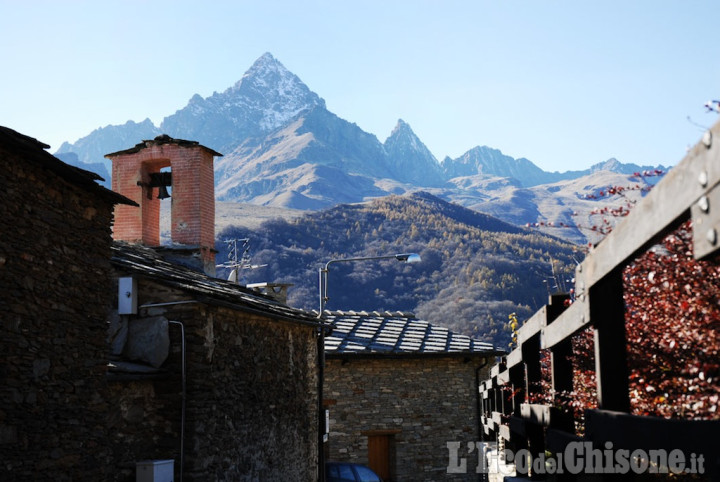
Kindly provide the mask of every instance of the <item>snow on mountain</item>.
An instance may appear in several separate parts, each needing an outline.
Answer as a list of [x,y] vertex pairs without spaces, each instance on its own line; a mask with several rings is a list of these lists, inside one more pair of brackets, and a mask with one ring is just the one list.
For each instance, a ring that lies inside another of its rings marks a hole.
[[312,91],[295,75],[289,71],[268,52],[257,60],[236,84],[221,93],[215,93],[206,99],[198,95],[193,96],[186,107],[165,118],[161,125],[161,130],[174,137],[196,140],[205,145],[224,153],[230,152],[248,138],[262,136],[284,125],[303,111],[325,106],[325,101]]
[[[111,163],[104,158],[105,154],[118,151],[133,146],[144,139],[152,139],[162,133],[148,118],[139,123],[128,121],[122,125],[110,125],[96,129],[86,136],[78,140],[73,145],[65,141],[57,151],[56,155],[75,153],[79,162],[90,165],[97,164],[103,164],[108,172],[111,172]],[[104,177],[102,173],[98,174]],[[109,176],[106,181],[110,180]]]
[[[109,167],[105,154],[127,148],[163,133],[177,138],[194,140],[226,155],[215,160],[216,195],[219,200],[314,211],[341,203],[355,203],[382,196],[426,190],[444,199],[520,224],[549,220],[566,220],[572,210],[589,207],[588,203],[578,203],[580,188],[602,181],[627,179],[628,174],[655,168],[623,163],[613,158],[582,171],[546,172],[526,158],[516,159],[490,147],[478,145],[456,159],[446,158],[440,163],[402,118],[383,144],[372,134],[326,110],[325,101],[267,52],[254,62],[239,81],[224,91],[204,98],[198,94],[192,96],[185,107],[166,117],[158,128],[150,120],[100,128],[72,144],[64,143],[56,154],[88,166]],[[571,233],[570,239],[583,241],[582,233]],[[572,183],[582,177],[583,186]]]

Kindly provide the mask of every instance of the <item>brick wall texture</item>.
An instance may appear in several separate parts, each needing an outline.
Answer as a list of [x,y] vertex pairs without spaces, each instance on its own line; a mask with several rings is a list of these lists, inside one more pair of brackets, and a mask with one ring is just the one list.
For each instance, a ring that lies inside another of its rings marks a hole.
[[482,363],[482,357],[467,361],[462,358],[374,358],[368,359],[348,357],[347,361],[329,359],[326,364],[324,390],[325,406],[330,412],[330,432],[328,446],[328,459],[368,464],[368,435],[375,433],[388,434],[391,439],[391,480],[410,482],[452,480],[479,480],[473,469],[470,474],[447,474],[449,454],[446,443],[450,441],[469,442],[479,440],[476,404],[475,371]]
[[[148,246],[160,245],[159,220],[160,201],[157,197],[157,188],[138,186],[138,182],[146,184],[150,182],[150,174],[160,172],[161,168],[170,167],[172,174],[171,202],[172,206],[171,238],[176,243],[214,247],[214,218],[215,212],[213,154],[202,146],[183,146],[176,144],[155,144],[149,141],[148,146],[136,152],[115,154],[109,157],[113,160],[113,190],[131,199],[140,205],[140,209],[121,205],[116,206],[114,239],[132,242],[140,242]],[[148,198],[148,189],[152,197]]]

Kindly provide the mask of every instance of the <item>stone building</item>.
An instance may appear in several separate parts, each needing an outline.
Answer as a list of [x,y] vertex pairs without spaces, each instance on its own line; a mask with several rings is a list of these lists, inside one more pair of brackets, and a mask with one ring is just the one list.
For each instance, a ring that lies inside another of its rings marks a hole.
[[[140,468],[156,465],[172,472],[175,480],[316,480],[318,472],[319,402],[319,324],[311,315],[230,282],[213,278],[214,261],[212,192],[212,158],[216,153],[196,143],[164,136],[115,154],[118,193],[100,187],[95,175],[63,163],[44,150],[49,146],[0,126],[0,452],[0,480],[132,481]],[[173,209],[173,245],[157,246],[155,205],[160,188],[171,190]]]
[[0,128],[0,480],[108,480],[112,454],[106,428],[108,412],[106,318],[115,287],[111,277],[111,223],[113,207],[116,203],[132,204],[129,200],[98,185],[94,174],[63,163],[44,150],[49,146],[5,127]]
[[325,339],[324,406],[329,411],[330,433],[325,448],[328,460],[356,462],[368,465],[387,481],[477,480],[478,476],[472,469],[469,474],[448,474],[449,456],[447,442],[464,442],[480,441],[479,418],[478,380],[486,375],[488,365],[500,352],[489,345],[415,318],[412,314],[367,312],[325,312],[325,320],[333,326],[333,333]]
[[174,460],[178,480],[316,480],[318,457],[318,324],[314,318],[234,284],[165,260],[154,250],[140,246],[115,243],[112,261],[118,279],[132,280],[128,285],[136,297],[135,314],[118,314],[112,317],[113,353],[108,381],[113,409],[109,422],[111,443],[120,480],[133,480],[137,462],[145,460]]
[[[116,208],[114,255],[112,261],[118,281],[118,309],[112,322],[112,368],[110,392],[116,403],[110,426],[119,473],[134,474],[136,461],[175,459],[176,475],[184,480],[317,480],[319,458],[318,453],[319,409],[318,320],[311,315],[236,284],[215,278],[213,157],[219,154],[195,142],[160,136],[126,150],[106,155],[113,161],[113,189],[138,203],[139,209]],[[159,195],[167,190],[171,198],[171,245],[159,247]]]

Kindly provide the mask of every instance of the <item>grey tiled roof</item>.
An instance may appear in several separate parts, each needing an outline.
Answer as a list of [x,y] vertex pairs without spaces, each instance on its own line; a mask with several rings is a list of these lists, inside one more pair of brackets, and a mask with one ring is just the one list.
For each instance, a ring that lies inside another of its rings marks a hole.
[[489,344],[451,331],[445,327],[437,326],[416,318],[412,313],[392,312],[325,312],[324,320],[332,326],[332,333],[325,338],[325,354],[330,355],[360,354],[371,355],[448,354],[495,354],[501,352]]
[[112,245],[112,254],[111,263],[119,270],[140,276],[193,294],[195,299],[204,303],[220,305],[226,307],[259,314],[272,318],[319,326],[319,319],[310,312],[290,307],[252,290],[225,280],[211,277],[190,268],[163,259],[156,249],[115,241]]

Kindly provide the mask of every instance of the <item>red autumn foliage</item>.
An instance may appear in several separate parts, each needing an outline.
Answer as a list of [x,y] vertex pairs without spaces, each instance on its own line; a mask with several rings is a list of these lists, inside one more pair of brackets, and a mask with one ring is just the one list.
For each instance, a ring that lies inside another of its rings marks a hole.
[[641,415],[653,415],[670,418],[703,419],[720,418],[717,407],[720,399],[720,268],[716,263],[693,260],[691,224],[687,222],[664,239],[661,244],[641,256],[623,271],[631,403],[633,413]]
[[[657,169],[633,173],[628,179],[640,181],[634,184],[625,186],[610,186],[600,189],[593,193],[581,197],[588,200],[597,200],[611,198],[620,203],[620,205],[595,208],[587,213],[592,220],[592,224],[586,226],[581,223],[572,223],[545,221],[527,223],[525,227],[543,228],[547,227],[556,228],[568,228],[577,229],[601,235],[606,235],[612,232],[615,223],[613,219],[627,216],[637,202],[637,199],[632,199],[627,196],[627,192],[634,191],[647,194],[652,188],[654,184],[642,183],[643,179],[664,176],[667,172]],[[572,216],[576,217],[580,214],[573,211]]]
[[[712,262],[694,260],[692,252],[692,234],[690,222],[686,222],[657,245],[637,258],[624,269],[623,276],[631,410],[633,414],[686,419],[720,419],[718,407],[720,400],[720,266]],[[533,403],[551,404],[573,415],[581,433],[584,409],[597,408],[594,357],[594,344],[592,327],[572,337],[573,352],[571,359],[574,370],[573,391],[569,393],[552,393],[550,379],[550,353],[546,349],[541,353],[542,381],[528,400]]]

